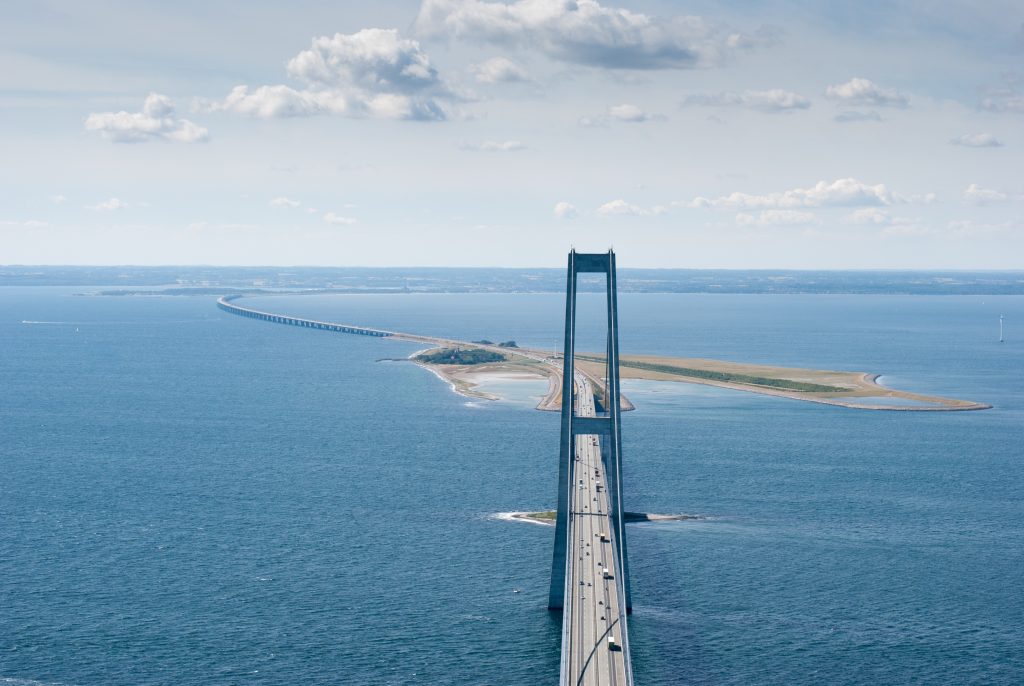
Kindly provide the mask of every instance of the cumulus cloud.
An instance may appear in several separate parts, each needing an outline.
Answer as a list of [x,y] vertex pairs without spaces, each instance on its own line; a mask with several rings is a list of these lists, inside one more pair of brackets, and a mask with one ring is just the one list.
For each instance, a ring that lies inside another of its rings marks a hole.
[[818,223],[815,215],[811,212],[795,210],[773,210],[763,210],[756,215],[749,213],[738,213],[735,218],[737,226],[750,227],[787,226],[798,226]]
[[291,208],[298,208],[302,202],[282,196],[273,199],[269,202],[270,207],[278,209]]
[[188,120],[176,117],[173,102],[166,96],[151,92],[145,100],[141,112],[129,112],[125,111],[93,113],[88,116],[84,125],[86,130],[97,132],[106,139],[118,143],[138,143],[152,141],[169,141],[187,143],[206,142],[209,138],[208,130]]
[[322,220],[327,223],[333,225],[351,225],[356,223],[356,219],[335,214],[334,212],[328,212],[323,215]]
[[838,113],[834,116],[833,120],[840,123],[863,122],[867,121],[880,122],[883,120],[880,114],[876,111],[872,110],[867,111],[849,110]]
[[661,19],[623,9],[605,6],[594,0],[518,0],[508,3],[485,0],[423,0],[416,22],[416,29],[424,35],[434,37],[453,37],[535,48],[552,58],[578,64],[611,68],[645,69],[692,68],[719,64],[733,53],[773,42],[777,39],[774,31],[763,29],[753,34],[731,32],[693,16],[678,16]]
[[896,89],[884,88],[865,78],[856,77],[845,83],[828,86],[825,93],[826,97],[844,105],[870,107],[891,107],[904,108],[909,106],[909,97]]
[[898,199],[882,184],[869,185],[852,178],[844,178],[832,182],[820,181],[811,188],[798,188],[781,192],[758,195],[736,192],[716,198],[697,197],[685,205],[692,208],[749,209],[789,209],[806,207],[859,206],[882,206],[891,204]]
[[117,211],[128,207],[128,204],[115,197],[107,200],[99,202],[93,205],[87,206],[87,209],[90,209],[100,211]]
[[976,205],[985,205],[1004,201],[1008,199],[1007,194],[997,190],[981,188],[977,184],[971,183],[963,194],[964,201]]
[[779,89],[760,91],[727,92],[694,94],[686,97],[683,102],[683,106],[740,107],[765,112],[782,112],[809,108],[811,104],[809,99],[796,93]]
[[63,194],[59,194],[49,196],[49,200],[52,204],[59,205],[64,203],[68,200]]
[[509,140],[505,141],[485,141],[479,144],[461,143],[460,147],[465,150],[491,152],[514,152],[524,150],[527,146],[521,142],[516,140]]
[[516,82],[526,81],[528,77],[526,71],[520,66],[508,58],[502,57],[496,57],[479,64],[472,65],[470,69],[478,82],[488,84]]
[[263,118],[337,114],[346,116],[422,120],[442,120],[448,118],[448,105],[457,98],[444,82],[417,41],[401,38],[395,29],[364,29],[356,33],[314,38],[310,49],[300,52],[287,63],[287,73],[306,87],[297,89],[284,85],[267,85],[251,89],[247,86],[236,86],[223,101],[207,105],[212,111],[231,111]]
[[980,133],[976,134],[965,134],[954,138],[950,140],[950,144],[978,148],[991,147],[1002,147],[1003,144],[991,134],[987,133]]
[[558,219],[570,220],[576,218],[578,214],[577,208],[568,202],[563,201],[557,203],[554,208],[554,214]]

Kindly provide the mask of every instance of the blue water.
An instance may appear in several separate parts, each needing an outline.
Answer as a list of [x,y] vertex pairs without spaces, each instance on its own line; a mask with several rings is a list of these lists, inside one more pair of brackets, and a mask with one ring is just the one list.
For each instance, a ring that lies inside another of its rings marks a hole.
[[[5,288],[0,297],[0,684],[548,684],[557,682],[559,620],[545,611],[552,529],[496,520],[496,512],[553,506],[558,416],[531,410],[527,402],[470,402],[415,365],[375,360],[409,355],[415,344],[298,329],[231,316],[216,309],[212,298],[89,298],[50,288]],[[1024,297],[625,295],[620,299],[623,352],[675,354],[882,373],[890,387],[989,402],[995,409],[960,414],[859,411],[698,386],[632,382],[623,386],[639,409],[624,416],[626,504],[630,510],[702,514],[706,520],[630,526],[629,538],[635,611],[630,626],[637,684],[1018,684],[1024,682],[1024,451],[1024,327]],[[466,338],[515,339],[522,345],[559,346],[563,302],[552,295],[375,295],[250,299],[258,307],[372,326]],[[584,348],[601,349],[599,299],[586,297],[581,307]],[[1007,343],[997,343],[999,313],[1007,316]]]

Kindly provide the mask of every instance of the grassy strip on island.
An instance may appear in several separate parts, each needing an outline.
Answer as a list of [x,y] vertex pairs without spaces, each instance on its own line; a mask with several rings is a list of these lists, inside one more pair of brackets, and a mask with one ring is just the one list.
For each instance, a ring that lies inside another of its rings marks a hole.
[[442,348],[437,350],[419,354],[414,359],[419,362],[440,365],[473,365],[506,361],[507,359],[504,355],[491,351],[475,348],[464,349],[458,348]]
[[[670,365],[620,359],[620,366],[680,376],[698,378],[724,382],[767,387],[800,392],[823,393],[841,393],[850,390],[845,388],[778,378],[773,378],[728,372],[681,367]],[[577,355],[577,358],[595,362],[604,362],[604,357]]]

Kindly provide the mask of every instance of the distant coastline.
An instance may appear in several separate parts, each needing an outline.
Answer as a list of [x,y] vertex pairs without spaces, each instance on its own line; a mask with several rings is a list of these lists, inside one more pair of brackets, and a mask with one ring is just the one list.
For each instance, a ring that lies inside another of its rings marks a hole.
[[[529,268],[325,267],[129,266],[0,265],[0,286],[65,286],[89,289],[88,294],[127,295],[203,295],[242,292],[257,294],[290,291],[296,293],[564,293],[565,266]],[[619,293],[795,294],[934,295],[1024,295],[1024,270],[849,270],[724,269],[622,268],[618,270]],[[579,285],[580,292],[599,292],[604,285],[583,280]]]

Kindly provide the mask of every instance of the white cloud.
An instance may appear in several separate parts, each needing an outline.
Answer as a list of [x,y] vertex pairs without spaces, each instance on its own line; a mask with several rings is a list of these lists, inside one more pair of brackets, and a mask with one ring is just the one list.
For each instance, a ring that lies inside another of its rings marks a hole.
[[160,140],[187,143],[206,142],[209,138],[208,130],[186,119],[176,118],[173,103],[167,96],[152,93],[146,98],[141,112],[111,112],[93,113],[88,116],[84,125],[86,130],[99,132],[105,139],[120,143],[135,143]]
[[825,96],[844,105],[874,107],[906,107],[910,104],[908,96],[895,89],[889,88],[883,88],[865,78],[856,77],[845,83],[828,86]]
[[490,84],[526,81],[528,77],[526,71],[520,66],[508,58],[502,57],[496,57],[479,64],[472,65],[470,69],[474,74],[477,81],[481,83]]
[[999,92],[991,94],[982,99],[980,103],[980,108],[989,111],[1003,113],[1024,113],[1024,96],[1008,91],[1006,92]]
[[89,209],[100,211],[115,211],[129,207],[126,203],[115,197],[86,207]]
[[298,208],[302,202],[282,196],[273,199],[269,202],[270,207],[279,209],[288,208]]
[[254,224],[234,223],[213,223],[204,221],[190,223],[187,228],[193,231],[249,231],[262,228]]
[[1002,83],[996,86],[989,86],[984,89],[984,96],[979,103],[980,109],[998,113],[1007,113],[1024,114],[1024,96],[1021,92],[1021,87],[1024,82],[1024,76],[1019,72],[1005,72],[1002,76]]
[[915,204],[921,204],[928,205],[935,204],[939,202],[937,195],[933,192],[927,192],[929,193],[917,194],[912,194],[908,196],[897,195],[893,197],[899,202]]
[[686,97],[682,103],[686,106],[742,107],[764,112],[782,112],[808,108],[812,105],[809,99],[796,93],[779,89],[760,91],[727,92],[694,94]]
[[338,215],[332,212],[327,212],[322,218],[324,222],[334,225],[351,225],[356,223],[356,220],[352,218]]
[[616,120],[626,122],[637,123],[651,120],[656,118],[635,105],[629,104],[620,104],[608,108],[608,116]]
[[652,121],[662,121],[666,119],[664,115],[648,113],[636,105],[624,103],[619,105],[609,106],[606,113],[593,116],[583,116],[578,119],[577,124],[582,127],[587,128],[605,127],[614,121],[628,123],[640,123]]
[[601,205],[597,210],[597,213],[604,216],[624,215],[641,216],[652,214],[652,212],[635,205],[628,203],[622,199],[617,199]]
[[994,223],[986,223],[968,219],[969,220],[956,220],[950,221],[947,227],[952,234],[959,237],[970,237],[1000,233],[1010,230],[1015,230],[1020,229],[1020,224],[1010,221]]
[[0,221],[0,227],[36,228],[41,228],[48,227],[49,223],[44,221],[38,220],[15,221],[9,220]]
[[874,207],[859,208],[842,219],[845,223],[863,225],[867,224],[880,225],[888,225],[892,223],[893,219],[887,211]]
[[491,152],[514,152],[524,150],[527,146],[521,142],[516,140],[509,140],[505,141],[485,141],[479,144],[461,143],[460,147],[465,150]]
[[890,236],[917,236],[931,233],[930,229],[923,224],[921,220],[904,217],[894,217],[888,211],[872,207],[858,209],[845,216],[842,221],[848,224],[882,227],[881,235]]
[[557,218],[561,219],[570,220],[576,218],[578,214],[577,208],[568,202],[563,201],[557,203],[554,208],[554,213]]
[[964,192],[963,197],[964,201],[976,205],[985,205],[1004,201],[1008,199],[1007,194],[993,189],[986,189],[972,183],[968,187]]
[[59,205],[64,203],[68,200],[63,194],[59,194],[49,196],[49,200],[52,204]]
[[818,221],[812,212],[793,210],[776,210],[765,210],[756,215],[748,213],[738,213],[735,218],[737,226],[752,227],[781,226],[796,226],[814,224]]
[[882,116],[876,111],[872,110],[866,111],[849,110],[838,113],[833,117],[834,121],[841,123],[862,122],[866,121],[879,122],[883,121]]
[[441,79],[417,41],[400,38],[396,29],[375,29],[315,38],[310,49],[301,52],[288,62],[287,69],[290,76],[304,83],[306,87],[300,91],[285,85],[260,86],[252,90],[247,86],[236,86],[223,101],[206,106],[213,111],[231,111],[263,118],[336,114],[355,117],[425,120],[442,120],[448,117],[448,104],[457,98]]
[[763,30],[751,35],[730,32],[693,16],[657,18],[623,9],[604,6],[595,0],[519,0],[507,3],[484,0],[423,0],[416,22],[417,30],[428,36],[447,36],[536,48],[554,59],[600,67],[639,69],[690,68],[719,64],[731,54],[775,41],[772,31]]
[[965,134],[954,138],[950,140],[950,144],[978,148],[991,147],[1002,147],[1003,144],[991,134],[987,133],[980,133],[976,134]]
[[821,181],[809,188],[800,188],[761,195],[755,195],[738,192],[716,198],[697,197],[685,205],[692,208],[759,209],[788,209],[805,207],[852,206],[876,206],[889,205],[896,201],[895,196],[882,184],[869,185],[852,178],[845,178],[831,182]]

